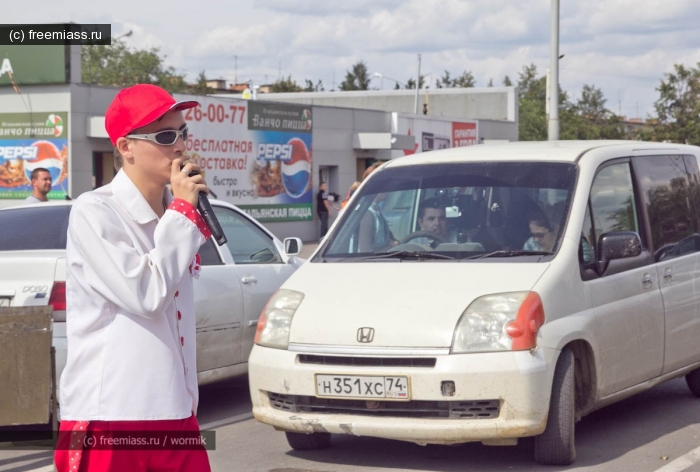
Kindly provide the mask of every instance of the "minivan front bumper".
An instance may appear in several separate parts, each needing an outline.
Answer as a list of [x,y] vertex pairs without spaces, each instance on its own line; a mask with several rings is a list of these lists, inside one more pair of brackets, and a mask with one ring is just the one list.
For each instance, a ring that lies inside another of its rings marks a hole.
[[[305,433],[320,432],[378,437],[427,444],[452,444],[476,441],[494,444],[514,444],[511,440],[543,433],[546,425],[553,374],[559,350],[539,347],[534,351],[500,352],[434,356],[434,366],[419,362],[414,365],[368,365],[313,364],[302,362],[304,353],[262,347],[255,345],[249,359],[249,382],[255,418],[280,430]],[[408,376],[410,385],[410,400],[406,402],[391,402],[393,409],[375,410],[368,401],[367,411],[362,410],[363,401],[348,401],[344,399],[317,399],[315,374]],[[477,403],[494,405],[494,401],[499,406],[495,414],[466,417],[452,414],[454,405]],[[454,381],[454,393],[449,396],[443,393],[442,383]],[[325,358],[347,359],[348,356],[326,354]],[[396,403],[403,403],[406,407],[398,407]]]

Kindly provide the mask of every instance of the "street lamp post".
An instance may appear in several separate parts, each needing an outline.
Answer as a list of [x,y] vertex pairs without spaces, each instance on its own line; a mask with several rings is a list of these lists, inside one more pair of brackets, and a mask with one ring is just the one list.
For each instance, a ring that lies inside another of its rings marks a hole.
[[559,57],[559,0],[552,0],[551,7],[551,26],[550,49],[550,70],[549,93],[550,99],[548,127],[548,141],[559,140],[560,123],[559,120],[559,97],[558,93]]
[[130,37],[133,33],[132,29],[131,31],[130,29],[129,31],[114,38],[115,40],[118,39],[124,38],[126,37]]
[[416,82],[416,89],[414,101],[414,114],[417,114],[418,104],[419,91],[420,79],[421,57],[421,54],[418,54],[418,70]]

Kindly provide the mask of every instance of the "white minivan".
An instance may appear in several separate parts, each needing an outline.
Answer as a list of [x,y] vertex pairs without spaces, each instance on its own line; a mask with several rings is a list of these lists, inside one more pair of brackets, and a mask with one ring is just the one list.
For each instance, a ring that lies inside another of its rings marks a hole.
[[418,154],[389,161],[364,181],[311,259],[284,283],[263,309],[248,366],[254,417],[284,432],[293,449],[316,449],[329,445],[331,433],[387,438],[425,444],[450,444],[478,441],[488,445],[515,445],[520,437],[535,436],[535,460],[547,464],[569,464],[575,460],[574,423],[586,414],[670,379],[685,375],[692,394],[700,396],[700,186],[700,147],[628,141],[564,141],[472,146]]

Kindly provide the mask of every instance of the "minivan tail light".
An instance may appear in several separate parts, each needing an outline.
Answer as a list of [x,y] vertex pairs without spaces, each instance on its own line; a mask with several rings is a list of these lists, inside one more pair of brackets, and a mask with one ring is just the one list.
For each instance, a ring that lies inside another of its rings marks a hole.
[[529,292],[519,309],[515,319],[507,323],[505,327],[506,334],[512,339],[512,350],[526,350],[536,347],[536,339],[538,330],[544,323],[544,311],[542,302],[540,296],[535,292]]
[[52,306],[54,311],[66,311],[66,281],[58,281],[54,282],[49,301],[49,305]]

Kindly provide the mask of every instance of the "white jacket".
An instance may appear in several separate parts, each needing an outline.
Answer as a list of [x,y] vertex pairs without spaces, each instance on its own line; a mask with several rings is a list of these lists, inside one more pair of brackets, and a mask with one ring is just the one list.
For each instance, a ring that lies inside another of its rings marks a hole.
[[174,203],[168,191],[163,196],[169,208],[160,220],[126,174],[120,170],[111,184],[81,195],[73,205],[68,228],[66,265],[67,275],[67,363],[60,380],[61,418],[67,420],[151,420],[188,418],[198,407],[198,388],[196,370],[195,321],[193,301],[193,279],[195,254],[206,239],[196,224],[204,224],[192,204],[177,199]]

